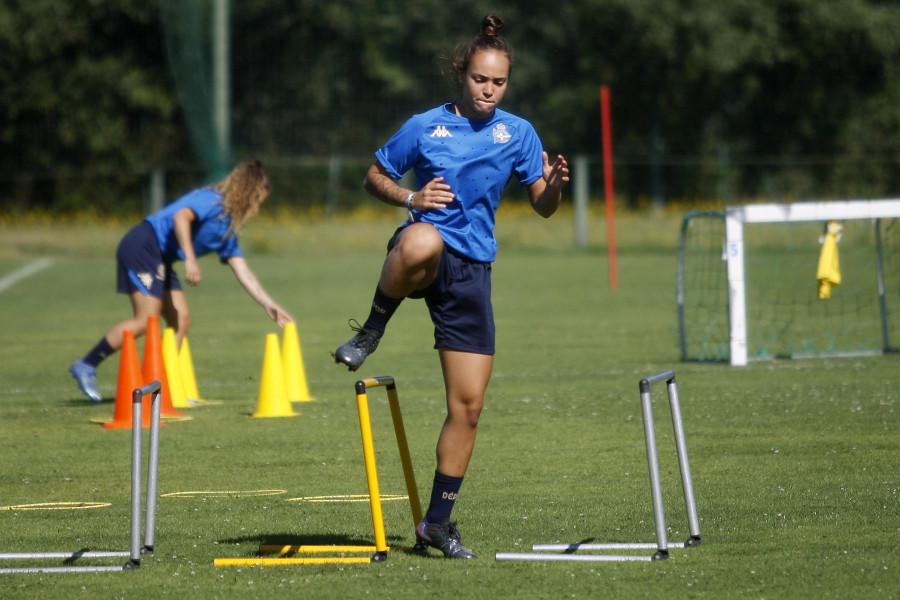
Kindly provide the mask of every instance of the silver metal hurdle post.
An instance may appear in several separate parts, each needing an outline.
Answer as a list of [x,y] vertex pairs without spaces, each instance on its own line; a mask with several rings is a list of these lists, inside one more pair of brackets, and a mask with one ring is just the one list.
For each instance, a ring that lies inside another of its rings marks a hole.
[[668,545],[657,449],[650,388],[652,384],[666,380],[672,417],[676,446],[689,525],[690,537],[682,547],[698,545],[701,539],[691,476],[674,370],[668,370],[641,380],[639,385],[644,426],[653,507],[658,551],[654,559],[663,559],[668,557]]
[[[644,427],[656,536],[657,542],[546,544],[532,545],[532,551],[546,551],[565,552],[565,554],[511,553],[496,553],[496,560],[569,561],[594,562],[643,561],[667,559],[669,548],[685,548],[700,545],[701,538],[679,399],[674,371],[668,370],[643,379],[639,383],[640,396]],[[690,535],[685,543],[668,543],[654,423],[652,411],[651,385],[666,381],[675,438]],[[578,550],[600,550],[605,549],[629,550],[656,549],[656,553],[652,556],[609,554],[587,555],[571,554]]]
[[[63,558],[67,559],[129,556],[129,561],[120,566],[112,565],[79,565],[7,568],[0,569],[0,573],[44,573],[55,572],[60,573],[120,571],[140,568],[141,554],[153,552],[158,481],[159,437],[161,410],[161,381],[154,381],[133,391],[132,420],[132,475],[130,551],[102,551],[7,553],[0,554],[0,559],[32,559]],[[149,440],[148,483],[146,506],[146,537],[143,547],[141,541],[142,433],[142,420],[143,416],[142,401],[147,394],[152,394],[150,436]]]
[[[124,569],[140,568],[141,555],[145,553],[152,554],[154,542],[159,450],[159,434],[161,411],[161,382],[155,381],[133,391],[132,429],[132,486],[131,509],[131,541],[130,560],[124,565]],[[142,396],[152,393],[147,485],[145,542],[142,546],[141,538],[142,438]]]

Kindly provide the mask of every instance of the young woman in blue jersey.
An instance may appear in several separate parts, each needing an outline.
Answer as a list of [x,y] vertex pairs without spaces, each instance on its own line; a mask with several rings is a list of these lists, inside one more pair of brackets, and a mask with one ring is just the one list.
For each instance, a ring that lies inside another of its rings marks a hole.
[[[496,211],[505,185],[514,175],[523,186],[535,211],[546,219],[559,207],[562,187],[569,181],[567,161],[560,155],[551,163],[530,123],[498,108],[507,88],[512,64],[511,48],[499,34],[504,20],[492,15],[483,19],[481,33],[457,49],[452,62],[463,88],[459,100],[411,117],[379,151],[365,178],[365,189],[385,203],[406,209],[410,217],[391,238],[368,320],[361,327],[355,326],[356,335],[334,352],[335,361],[355,371],[376,348],[388,322],[403,298],[424,298],[430,312],[446,388],[447,415],[437,443],[437,464],[428,511],[416,531],[418,545],[438,548],[448,557],[471,558],[476,555],[462,545],[458,530],[449,518],[473,450],[479,418],[493,363],[494,337],[490,275],[497,244],[493,231]],[[405,189],[396,183],[411,168],[416,174],[416,189]]]
[[262,164],[257,159],[238,164],[225,179],[213,186],[194,190],[147,218],[128,232],[120,242],[117,253],[117,292],[129,295],[133,310],[133,316],[114,325],[90,352],[72,364],[69,370],[78,382],[82,392],[95,402],[103,400],[96,387],[96,368],[102,361],[121,347],[125,330],[131,330],[136,338],[145,333],[148,317],[161,314],[169,325],[174,327],[178,346],[190,327],[191,319],[186,298],[172,264],[179,260],[185,261],[185,278],[192,287],[200,283],[203,275],[196,259],[208,253],[216,252],[221,262],[230,265],[239,282],[279,326],[283,326],[293,318],[267,294],[246,262],[238,242],[238,230],[256,213],[269,194],[268,181]]

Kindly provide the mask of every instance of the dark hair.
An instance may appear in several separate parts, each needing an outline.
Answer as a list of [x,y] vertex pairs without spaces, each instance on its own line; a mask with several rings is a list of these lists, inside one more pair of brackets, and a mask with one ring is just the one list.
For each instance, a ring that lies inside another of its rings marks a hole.
[[488,15],[483,18],[481,32],[466,43],[460,44],[453,53],[451,61],[457,75],[466,71],[472,56],[479,50],[495,50],[505,53],[509,60],[511,70],[513,63],[512,48],[508,43],[499,33],[504,27],[504,22],[501,17],[494,15]]

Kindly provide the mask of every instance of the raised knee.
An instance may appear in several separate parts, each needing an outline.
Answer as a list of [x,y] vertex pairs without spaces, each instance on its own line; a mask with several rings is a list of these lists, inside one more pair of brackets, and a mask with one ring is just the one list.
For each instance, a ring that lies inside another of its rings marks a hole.
[[428,224],[419,224],[410,226],[400,239],[396,248],[408,263],[420,263],[439,255],[443,248],[443,240],[436,228]]

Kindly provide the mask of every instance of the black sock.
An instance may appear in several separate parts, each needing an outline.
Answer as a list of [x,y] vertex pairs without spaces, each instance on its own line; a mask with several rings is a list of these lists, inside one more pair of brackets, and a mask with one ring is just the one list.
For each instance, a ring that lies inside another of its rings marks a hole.
[[83,359],[84,362],[96,368],[104,359],[115,352],[104,336],[98,343]]
[[388,322],[404,298],[397,298],[389,296],[383,293],[380,288],[376,288],[369,316],[363,327],[369,329],[373,329],[383,333]]
[[432,524],[439,524],[445,519],[449,519],[455,502],[458,496],[459,490],[463,481],[463,477],[451,477],[435,471],[431,496],[430,504],[425,516],[425,522]]

